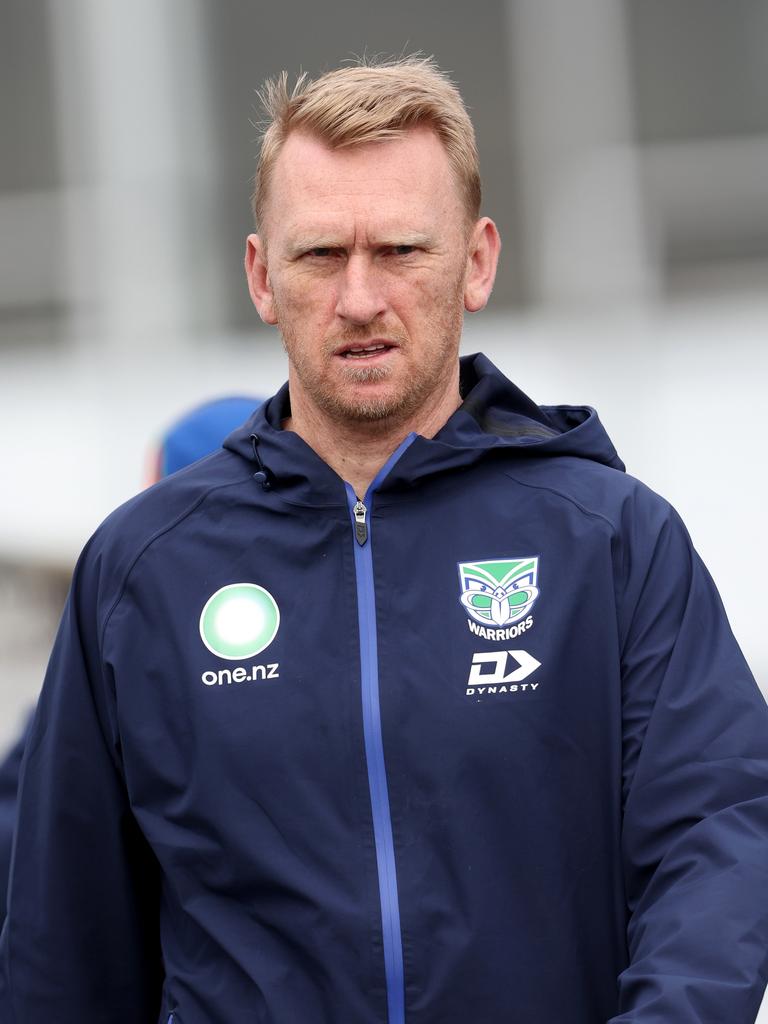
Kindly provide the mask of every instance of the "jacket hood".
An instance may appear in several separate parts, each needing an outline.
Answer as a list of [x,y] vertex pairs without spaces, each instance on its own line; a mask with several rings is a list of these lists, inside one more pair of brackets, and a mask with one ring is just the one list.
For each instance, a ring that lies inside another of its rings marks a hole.
[[[463,403],[431,440],[417,435],[387,476],[380,489],[413,484],[426,475],[469,466],[488,456],[571,456],[588,459],[621,471],[625,468],[593,408],[586,406],[538,406],[508,379],[485,355],[477,353],[460,359],[460,383]],[[295,432],[283,430],[281,424],[291,413],[287,383],[224,441],[224,447],[253,462],[257,481],[267,488],[273,487],[294,501],[336,505],[343,499],[338,477]]]

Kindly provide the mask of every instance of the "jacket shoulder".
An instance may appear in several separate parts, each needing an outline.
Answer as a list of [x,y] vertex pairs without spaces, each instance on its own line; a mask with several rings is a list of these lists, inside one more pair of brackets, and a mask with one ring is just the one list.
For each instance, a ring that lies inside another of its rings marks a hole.
[[630,521],[639,520],[650,526],[654,523],[658,526],[672,519],[679,519],[675,510],[667,500],[638,479],[622,471],[591,460],[568,455],[544,459],[533,459],[523,465],[510,467],[507,473],[523,484],[544,489],[556,494],[583,513],[603,520],[616,533],[621,533]]
[[118,600],[132,569],[157,540],[178,530],[184,530],[186,523],[197,514],[203,513],[243,492],[252,500],[257,492],[248,463],[238,455],[222,449],[159,482],[131,498],[116,509],[102,522],[86,545],[79,559],[76,575],[80,586],[96,603],[102,620]]

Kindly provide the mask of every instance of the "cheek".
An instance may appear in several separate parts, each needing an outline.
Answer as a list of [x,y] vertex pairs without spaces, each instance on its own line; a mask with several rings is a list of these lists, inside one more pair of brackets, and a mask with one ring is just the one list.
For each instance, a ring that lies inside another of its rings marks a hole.
[[392,281],[388,290],[388,295],[393,306],[399,306],[403,308],[409,308],[416,311],[424,309],[425,305],[431,305],[439,301],[442,283],[438,275],[427,273],[419,273],[405,276],[401,279]]
[[443,275],[427,274],[414,278],[398,291],[395,301],[395,308],[400,310],[402,316],[412,320],[416,319],[441,320],[450,319],[453,312],[462,302],[459,276],[447,272]]
[[333,288],[330,283],[310,279],[308,275],[298,275],[278,282],[272,287],[276,305],[280,318],[299,319],[306,323],[323,321],[335,307]]

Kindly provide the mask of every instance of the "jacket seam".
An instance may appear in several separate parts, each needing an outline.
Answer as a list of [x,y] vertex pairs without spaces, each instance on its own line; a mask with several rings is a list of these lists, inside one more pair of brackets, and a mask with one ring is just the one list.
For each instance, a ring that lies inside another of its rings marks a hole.
[[[564,493],[558,489],[548,485],[527,482],[519,479],[506,470],[501,470],[503,475],[524,487],[546,491],[566,501],[576,508],[584,515],[602,522],[607,526],[613,539],[621,536],[618,526],[602,513],[587,508],[571,495]],[[616,567],[614,563],[613,571],[616,608],[616,638],[620,657],[622,657],[627,638],[621,636],[620,624],[617,611],[624,600],[624,593],[617,585]]]
[[583,505],[574,497],[548,485],[533,483],[522,480],[505,470],[501,470],[502,475],[525,487],[549,492],[572,504],[585,515],[601,520],[615,533],[616,529],[615,524],[606,516],[599,512],[587,508]]
[[141,547],[132,560],[126,570],[117,595],[105,616],[104,624],[101,630],[99,642],[100,653],[103,660],[106,633],[113,613],[124,597],[125,590],[130,576],[138,562],[152,544],[162,536],[175,528],[190,515],[214,492],[228,488],[242,486],[244,479],[224,484],[220,484],[210,488],[196,499],[193,504],[179,514],[174,520],[155,531]]
[[313,511],[317,510],[326,511],[330,511],[337,510],[343,512],[346,518],[348,511],[347,507],[343,502],[322,503],[292,501],[279,494],[273,495],[277,501],[290,508]]

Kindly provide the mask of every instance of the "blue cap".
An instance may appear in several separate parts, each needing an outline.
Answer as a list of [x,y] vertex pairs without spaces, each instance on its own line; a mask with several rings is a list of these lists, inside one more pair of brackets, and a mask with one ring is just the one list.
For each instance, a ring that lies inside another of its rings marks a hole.
[[185,467],[219,448],[227,435],[248,418],[264,400],[255,396],[227,396],[206,402],[196,407],[174,422],[165,433],[160,442],[155,471],[155,479],[160,479]]

